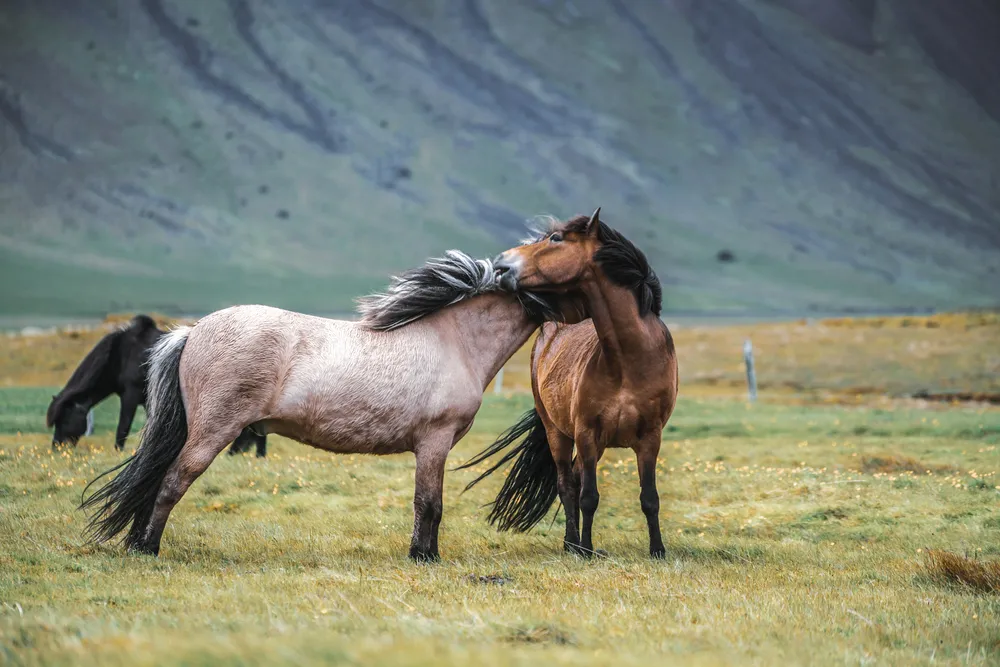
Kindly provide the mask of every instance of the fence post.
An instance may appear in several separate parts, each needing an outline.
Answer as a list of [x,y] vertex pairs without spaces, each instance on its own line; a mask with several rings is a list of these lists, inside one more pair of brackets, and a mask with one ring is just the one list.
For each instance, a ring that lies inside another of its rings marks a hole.
[[495,378],[494,389],[494,393],[499,394],[502,392],[504,368],[502,366]]
[[754,402],[757,397],[757,384],[754,363],[753,349],[751,341],[747,339],[744,344],[744,358],[747,376],[748,392],[749,401]]

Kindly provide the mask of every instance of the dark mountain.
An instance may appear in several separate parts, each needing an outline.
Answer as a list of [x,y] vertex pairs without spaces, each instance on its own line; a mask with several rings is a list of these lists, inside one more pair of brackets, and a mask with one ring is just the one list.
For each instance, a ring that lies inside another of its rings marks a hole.
[[318,312],[346,310],[353,296],[384,284],[388,275],[451,247],[488,255],[517,242],[527,217],[545,212],[564,217],[602,206],[606,218],[646,250],[665,284],[667,310],[820,310],[971,306],[1000,303],[1000,3],[990,0],[517,0],[328,1],[314,0],[4,0],[0,19],[0,312],[84,314],[130,308],[200,312],[234,302],[264,302]]

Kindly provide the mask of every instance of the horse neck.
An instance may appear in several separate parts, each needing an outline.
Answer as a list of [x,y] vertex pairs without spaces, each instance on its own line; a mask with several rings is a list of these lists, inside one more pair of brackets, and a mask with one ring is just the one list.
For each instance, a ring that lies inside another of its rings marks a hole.
[[539,324],[529,318],[521,304],[514,296],[506,294],[486,294],[457,304],[441,312],[437,324],[449,337],[452,344],[461,350],[464,359],[485,390],[487,385],[506,362],[527,340]]
[[598,269],[596,279],[583,284],[582,291],[587,301],[590,314],[597,333],[604,361],[611,373],[624,380],[632,363],[642,363],[651,344],[648,329],[639,313],[637,300],[632,290],[613,283]]

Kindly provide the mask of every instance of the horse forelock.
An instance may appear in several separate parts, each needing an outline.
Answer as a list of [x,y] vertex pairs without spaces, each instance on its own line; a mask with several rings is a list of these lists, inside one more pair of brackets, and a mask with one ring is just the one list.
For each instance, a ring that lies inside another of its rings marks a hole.
[[564,223],[554,216],[545,214],[535,216],[528,221],[527,226],[529,234],[521,240],[521,245],[527,245],[538,242],[561,227]]
[[482,294],[500,291],[500,285],[492,261],[488,259],[475,259],[459,250],[448,250],[443,257],[431,259],[422,266],[393,277],[386,291],[357,299],[357,309],[361,317],[361,325],[376,330],[391,330],[403,326],[448,306]]

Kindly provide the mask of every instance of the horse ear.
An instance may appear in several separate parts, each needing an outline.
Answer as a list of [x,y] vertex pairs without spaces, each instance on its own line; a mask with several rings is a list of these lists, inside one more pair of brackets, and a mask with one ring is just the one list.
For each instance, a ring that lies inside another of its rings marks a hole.
[[599,206],[594,212],[590,218],[585,229],[585,233],[591,236],[596,236],[598,230],[600,225],[600,221],[599,216],[601,208]]

